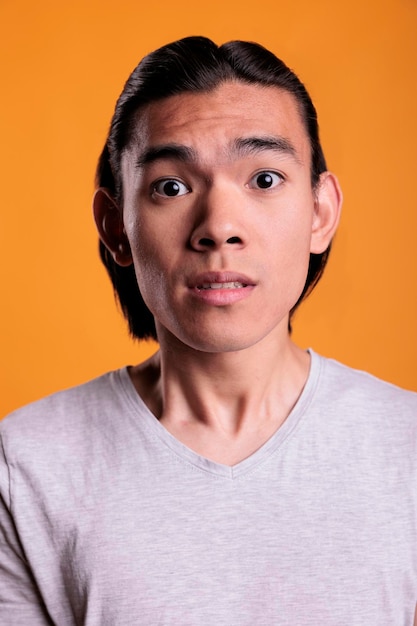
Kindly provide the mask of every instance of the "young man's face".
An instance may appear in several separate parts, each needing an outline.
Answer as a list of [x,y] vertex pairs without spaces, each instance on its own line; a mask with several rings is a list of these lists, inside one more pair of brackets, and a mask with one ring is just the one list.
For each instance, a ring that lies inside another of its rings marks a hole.
[[327,247],[333,232],[323,235],[323,222],[317,197],[311,186],[311,161],[309,141],[293,96],[276,88],[238,83],[225,83],[211,93],[183,94],[150,104],[141,112],[135,140],[123,158],[122,167],[124,198],[123,219],[141,292],[145,301],[155,317],[160,340],[179,341],[194,349],[211,352],[224,352],[244,349],[266,338],[275,340],[287,337],[288,313],[298,299],[306,280],[310,251],[321,252]]

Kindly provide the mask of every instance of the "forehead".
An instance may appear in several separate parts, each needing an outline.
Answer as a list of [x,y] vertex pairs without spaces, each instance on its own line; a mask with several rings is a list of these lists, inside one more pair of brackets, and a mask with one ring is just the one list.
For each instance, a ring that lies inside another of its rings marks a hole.
[[133,140],[130,145],[136,153],[139,147],[158,145],[171,142],[200,147],[202,151],[211,147],[220,152],[238,137],[253,136],[277,136],[288,140],[295,148],[299,159],[307,164],[310,160],[310,144],[295,96],[286,91],[272,86],[265,86],[232,82],[225,82],[211,92],[183,93],[150,103],[138,112]]

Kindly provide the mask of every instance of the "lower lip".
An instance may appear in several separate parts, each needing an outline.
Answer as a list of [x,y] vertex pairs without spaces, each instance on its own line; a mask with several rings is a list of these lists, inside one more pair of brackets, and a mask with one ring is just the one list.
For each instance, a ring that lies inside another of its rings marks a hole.
[[254,285],[246,285],[248,286],[232,289],[203,289],[193,288],[192,293],[198,300],[212,306],[225,306],[233,304],[242,300],[248,297],[254,289]]

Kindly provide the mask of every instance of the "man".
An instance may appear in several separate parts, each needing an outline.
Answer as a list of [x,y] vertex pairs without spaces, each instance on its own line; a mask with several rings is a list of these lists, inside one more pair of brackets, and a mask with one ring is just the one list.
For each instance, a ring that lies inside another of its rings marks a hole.
[[254,43],[234,42],[218,47],[205,38],[188,38],[161,48],[144,59],[131,75],[118,102],[98,169],[94,213],[101,241],[101,254],[135,338],[157,337],[161,350],[146,363],[113,372],[75,389],[56,394],[17,412],[2,423],[1,509],[0,614],[4,624],[179,625],[389,626],[413,624],[417,595],[416,395],[299,348],[291,341],[290,317],[321,276],[339,219],[341,194],[336,177],[327,170],[319,140],[316,113],[307,92],[296,76],[272,54]]

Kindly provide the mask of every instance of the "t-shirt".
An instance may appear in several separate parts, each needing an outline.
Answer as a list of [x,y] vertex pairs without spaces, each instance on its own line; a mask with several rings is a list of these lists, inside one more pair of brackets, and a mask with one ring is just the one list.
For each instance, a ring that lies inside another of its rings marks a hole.
[[311,370],[300,398],[284,423],[260,449],[232,468],[203,458],[173,437],[148,410],[132,384],[126,368],[112,372],[81,386],[53,395],[16,412],[0,423],[3,449],[0,465],[0,623],[9,626],[58,625],[119,626],[412,626],[417,596],[417,395],[312,353]]

